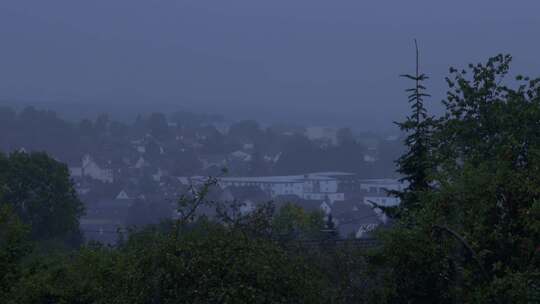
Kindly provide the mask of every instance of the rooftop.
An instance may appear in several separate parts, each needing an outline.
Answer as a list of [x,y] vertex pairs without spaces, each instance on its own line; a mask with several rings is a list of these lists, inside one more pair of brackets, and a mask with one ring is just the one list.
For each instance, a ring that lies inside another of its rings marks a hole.
[[328,172],[317,172],[311,173],[308,175],[319,176],[323,176],[327,177],[336,176],[353,176],[357,174],[353,173],[336,171],[330,171]]
[[311,174],[307,175],[301,175],[279,176],[267,176],[245,177],[223,177],[218,180],[225,182],[245,182],[268,183],[300,183],[306,180],[316,180],[321,181],[333,180],[335,179],[330,177],[319,175],[314,175]]

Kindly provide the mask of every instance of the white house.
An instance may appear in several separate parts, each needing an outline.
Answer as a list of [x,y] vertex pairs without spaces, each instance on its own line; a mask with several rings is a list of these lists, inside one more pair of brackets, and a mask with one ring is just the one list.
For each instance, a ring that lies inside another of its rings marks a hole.
[[248,177],[224,177],[219,179],[219,184],[221,188],[231,187],[242,187],[255,186],[266,192],[273,198],[278,196],[291,195],[295,195],[303,199],[310,200],[315,200],[322,201],[327,199],[331,203],[344,200],[344,193],[338,192],[338,181],[336,178],[324,176],[319,174],[308,174],[304,175],[278,176]]
[[363,158],[365,162],[368,162],[373,163],[377,160],[376,159],[373,155],[365,154]]
[[320,208],[324,213],[327,216],[332,213],[332,211],[331,207],[327,202],[323,201],[320,206]]
[[94,178],[92,179],[98,180],[105,183],[113,183],[114,180],[113,175],[113,170],[108,168],[101,168],[88,154],[83,157],[82,162],[81,175],[87,177]]
[[127,200],[131,199],[125,190],[121,190],[119,194],[116,197],[117,200]]
[[266,155],[263,157],[265,161],[269,162],[276,163],[278,162],[281,156],[281,152],[280,152],[274,156],[268,155]]
[[365,179],[360,181],[360,189],[363,190],[371,195],[378,196],[382,195],[386,195],[388,191],[401,191],[408,185],[396,179]]
[[[403,191],[407,184],[395,179],[369,179],[367,180],[362,180],[360,184],[361,189],[367,192],[363,199],[363,203],[373,207],[377,206],[384,207],[392,207],[400,205],[400,199],[396,197],[389,194],[389,191]],[[378,208],[373,209],[380,215],[381,221],[386,222],[387,219],[383,212]]]
[[137,160],[137,161],[134,167],[138,169],[140,169],[149,165],[147,163],[142,156]]
[[152,175],[152,179],[157,182],[160,182],[162,177],[166,175],[166,172],[164,171],[160,168],[159,167],[157,172],[158,173],[156,173]]
[[333,145],[337,145],[337,129],[332,127],[326,127],[312,126],[305,129],[305,135],[311,140],[324,140],[329,142]]
[[378,226],[378,224],[374,223],[368,223],[370,224],[366,224],[360,225],[360,226],[357,231],[355,236],[356,238],[360,238],[364,237],[364,235],[375,230]]
[[378,206],[389,207],[398,206],[400,203],[400,199],[396,197],[390,196],[365,196],[363,202],[366,204],[370,205],[374,205],[374,204]]
[[251,161],[252,157],[250,154],[243,151],[238,150],[238,151],[233,152],[229,155],[233,158],[243,161],[247,162]]

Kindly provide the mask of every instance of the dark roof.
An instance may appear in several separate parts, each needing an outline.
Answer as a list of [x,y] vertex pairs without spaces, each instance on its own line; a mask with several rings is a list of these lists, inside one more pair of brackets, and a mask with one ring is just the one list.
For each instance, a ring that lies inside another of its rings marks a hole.
[[[349,237],[356,234],[360,228],[360,227],[365,226],[377,225],[381,224],[379,217],[371,207],[364,204],[358,204],[352,206],[357,207],[353,210],[339,213],[335,213],[333,208],[333,217],[338,220],[337,228],[339,232],[342,237]],[[338,202],[333,204],[335,205],[340,202]]]
[[335,216],[339,214],[353,212],[354,207],[358,207],[359,203],[355,200],[347,200],[343,201],[335,201],[331,206],[332,212]]
[[350,223],[346,224],[342,224],[337,226],[338,234],[339,232],[340,237],[345,238],[355,238],[360,225],[355,223]]

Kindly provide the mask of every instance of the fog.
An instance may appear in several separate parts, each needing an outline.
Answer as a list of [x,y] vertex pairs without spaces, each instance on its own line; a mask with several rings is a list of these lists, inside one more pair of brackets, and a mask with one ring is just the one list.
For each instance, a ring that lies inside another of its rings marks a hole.
[[403,91],[409,84],[398,76],[414,70],[413,38],[419,39],[421,51],[421,69],[432,77],[427,84],[432,95],[431,108],[437,111],[445,89],[444,77],[450,65],[463,66],[470,62],[478,62],[498,53],[511,53],[515,58],[513,68],[523,73],[531,73],[540,67],[538,32],[540,1],[344,1],[296,0],[257,1],[103,0],[86,1],[58,0],[2,0],[0,7],[0,101],[14,105],[32,104],[53,108],[69,114],[88,115],[106,111],[123,118],[133,118],[136,112],[184,110],[222,114],[231,119],[254,119],[264,122],[298,122],[306,124],[344,126],[375,131],[393,129],[392,121],[403,119],[408,108]]
[[540,0],[507,1],[345,0],[0,0],[0,303],[530,303],[540,303]]

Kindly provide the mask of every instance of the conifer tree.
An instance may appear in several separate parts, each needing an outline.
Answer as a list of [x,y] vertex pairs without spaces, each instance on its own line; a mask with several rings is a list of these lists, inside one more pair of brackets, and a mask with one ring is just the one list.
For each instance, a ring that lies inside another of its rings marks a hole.
[[414,82],[414,87],[410,88],[405,91],[409,93],[408,99],[411,109],[411,113],[404,122],[396,123],[399,127],[401,131],[407,134],[404,142],[408,150],[396,161],[398,173],[402,175],[401,181],[408,183],[408,186],[402,191],[393,192],[393,194],[398,196],[402,202],[402,210],[406,210],[411,208],[418,203],[418,193],[430,189],[429,172],[431,167],[430,162],[430,136],[433,125],[433,118],[428,116],[427,110],[424,104],[424,98],[431,96],[426,93],[426,88],[422,83],[428,79],[428,76],[420,72],[419,63],[419,54],[417,41],[415,39],[416,59],[416,70],[414,75],[406,74],[401,76]]

